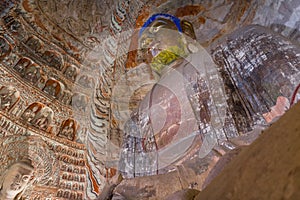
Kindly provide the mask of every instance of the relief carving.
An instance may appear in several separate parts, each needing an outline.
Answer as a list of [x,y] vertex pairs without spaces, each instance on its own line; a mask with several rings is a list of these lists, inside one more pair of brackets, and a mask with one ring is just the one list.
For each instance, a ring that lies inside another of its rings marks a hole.
[[42,56],[42,57],[47,63],[50,67],[54,67],[55,69],[60,70],[62,69],[64,64],[63,65],[63,60],[62,56],[58,53],[54,51],[46,51]]
[[26,79],[32,83],[34,83],[34,84],[40,79],[41,75],[41,71],[40,66],[39,66],[36,64],[31,64],[30,66],[26,67],[24,78]]
[[28,106],[21,116],[21,119],[25,121],[27,123],[31,123],[31,122],[35,117],[40,110],[44,107],[44,105],[38,102],[35,102]]
[[32,118],[31,124],[38,128],[42,130],[46,130],[49,126],[51,123],[53,119],[54,113],[51,108],[45,106],[37,113],[33,119]]
[[10,86],[2,86],[0,89],[0,106],[1,110],[8,111],[20,100],[20,92],[15,89],[14,87]]
[[11,50],[12,50],[12,47],[6,39],[0,36],[0,59],[2,59],[10,54]]
[[72,82],[75,81],[76,78],[78,74],[78,70],[79,71],[77,67],[73,65],[71,65],[67,67],[64,73],[64,74],[66,77],[67,78],[71,80]]
[[25,73],[26,68],[33,63],[29,58],[24,57],[22,58],[21,58],[13,68],[13,69],[17,71],[21,77],[23,77]]
[[20,35],[21,37],[25,36],[23,34],[25,33],[23,25],[19,22],[21,21],[15,19],[15,17],[9,15],[4,17],[4,21],[7,27],[12,33],[16,35]]
[[49,79],[46,83],[44,88],[43,89],[44,92],[54,97],[54,98],[58,98],[62,95],[63,89],[64,88],[62,84],[58,81],[54,79]]
[[72,96],[72,92],[71,92],[67,90],[66,89],[63,93],[63,96],[61,98],[61,102],[67,105],[69,105],[71,102]]
[[68,119],[64,121],[62,125],[61,130],[58,135],[59,136],[67,139],[73,141],[75,139],[76,127],[76,122],[72,119]]
[[40,79],[37,81],[35,85],[40,89],[42,90],[45,86],[47,80],[47,76],[43,75],[41,75]]
[[40,39],[39,39],[35,36],[31,36],[26,42],[26,44],[32,51],[36,53],[40,53],[43,47],[43,45]]
[[0,152],[2,156],[0,163],[1,163],[0,170],[0,199],[6,200],[27,199],[35,189],[36,186],[43,186],[50,185],[54,186],[58,184],[58,173],[59,167],[53,153],[42,139],[37,136],[9,136],[0,139]]
[[76,94],[72,97],[72,106],[75,110],[82,111],[82,112],[86,111],[88,102],[88,98],[87,96],[83,94],[78,93]]
[[51,108],[48,107],[42,104],[43,103],[36,102],[27,107],[26,109],[21,116],[21,119],[26,123],[28,123],[36,127],[41,130],[47,130],[53,120],[54,113]]

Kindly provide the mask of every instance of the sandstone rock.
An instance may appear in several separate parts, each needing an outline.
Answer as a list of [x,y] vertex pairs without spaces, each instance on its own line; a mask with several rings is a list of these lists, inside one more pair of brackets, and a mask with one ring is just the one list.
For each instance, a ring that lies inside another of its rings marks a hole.
[[143,177],[139,177],[122,181],[116,188],[114,192],[115,193],[122,196],[126,199],[152,200],[157,199],[164,199],[168,195],[172,194],[175,191],[182,189],[182,187],[176,171],[162,175],[148,176]]
[[167,200],[193,200],[195,197],[200,191],[193,189],[186,189],[178,191],[173,194],[168,196],[166,199]]
[[202,188],[204,188],[208,185],[209,185],[211,181],[217,177],[223,170],[227,165],[227,164],[231,162],[231,160],[237,156],[240,152],[242,148],[243,147],[239,147],[237,148],[232,150],[228,152],[223,156],[222,156],[210,172],[204,182]]
[[208,185],[195,199],[197,200],[208,199],[212,200],[216,199],[229,200],[244,199],[242,200],[255,199],[265,200],[290,199],[300,199],[300,150],[299,146],[300,142],[300,104],[298,103],[281,118],[260,136],[255,142],[245,149],[240,152],[240,154],[229,163],[221,174]]

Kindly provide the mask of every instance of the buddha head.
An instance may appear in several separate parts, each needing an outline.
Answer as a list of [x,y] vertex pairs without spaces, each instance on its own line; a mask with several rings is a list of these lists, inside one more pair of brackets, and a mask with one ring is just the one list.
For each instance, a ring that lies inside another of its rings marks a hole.
[[139,56],[145,60],[142,61],[149,63],[154,71],[155,71],[159,74],[166,64],[167,65],[171,63],[179,58],[184,57],[189,53],[188,46],[188,42],[196,39],[192,24],[184,20],[183,21],[171,15],[167,14],[155,14],[150,17],[145,23],[141,29],[139,33],[139,38],[138,42],[139,48]]
[[19,161],[14,163],[6,170],[1,178],[0,200],[1,199],[14,199],[22,193],[29,185],[33,178],[34,167],[32,165],[30,160],[22,160],[24,161]]

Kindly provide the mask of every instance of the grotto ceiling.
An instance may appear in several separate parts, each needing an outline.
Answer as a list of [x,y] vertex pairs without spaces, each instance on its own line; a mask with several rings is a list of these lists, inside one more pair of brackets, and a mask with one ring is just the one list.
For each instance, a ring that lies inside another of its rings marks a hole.
[[[124,179],[157,174],[166,174],[176,171],[180,174],[186,174],[187,185],[180,188],[192,186],[200,190],[213,164],[227,151],[239,145],[250,143],[260,130],[264,128],[299,98],[299,80],[300,0],[213,0],[170,1],[166,0],[120,1],[96,0],[1,0],[0,5],[0,103],[1,186],[0,199],[97,199],[107,185],[122,175]],[[190,53],[200,52],[199,55],[188,57],[184,62],[202,66],[198,68],[187,68],[184,77],[191,81],[186,84],[181,78],[172,75],[168,78],[157,68],[148,66],[147,57],[139,53],[140,29],[150,16],[157,13],[162,13],[177,17],[188,26],[192,24],[193,28],[186,42]],[[12,188],[5,186],[5,182],[16,182],[12,177],[19,173],[24,176],[30,174],[20,187]],[[191,84],[193,80],[199,84],[193,89],[182,94],[179,88]],[[198,101],[193,101],[193,94],[202,94]],[[273,92],[272,85],[279,85],[282,89]],[[250,66],[243,71],[240,66]],[[265,66],[266,70],[261,70],[260,66]],[[207,82],[210,87],[202,87]]]

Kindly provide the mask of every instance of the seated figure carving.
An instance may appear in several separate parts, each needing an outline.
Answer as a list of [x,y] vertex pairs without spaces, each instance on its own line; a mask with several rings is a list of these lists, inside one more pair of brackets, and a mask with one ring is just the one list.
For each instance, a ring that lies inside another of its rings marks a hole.
[[47,76],[43,74],[41,74],[40,78],[38,80],[35,84],[38,88],[42,90],[45,86],[47,80]]
[[[216,97],[210,94],[207,87],[199,88],[200,85],[204,85],[207,80],[204,74],[200,74],[201,70],[200,67],[191,64],[190,60],[200,56],[188,56],[199,51],[196,46],[195,37],[192,25],[186,21],[181,21],[177,18],[173,16],[165,14],[158,14],[152,16],[145,24],[140,32],[139,43],[139,50],[138,54],[143,56],[145,62],[149,64],[158,81],[147,94],[140,103],[138,108],[133,112],[124,127],[125,134],[123,144],[123,149],[120,161],[120,171],[130,176],[156,173],[159,169],[163,169],[185,155],[198,149],[203,141],[202,138],[212,128],[210,124],[212,120],[215,123],[217,117],[208,112],[208,107]],[[219,80],[215,85],[222,94],[222,86]],[[213,111],[225,112],[220,108],[212,107]],[[197,92],[202,94],[197,101],[190,99],[198,96]],[[218,98],[217,102],[221,104],[225,98]],[[206,58],[205,62],[211,65],[212,61]],[[188,87],[192,87],[195,91],[191,91]],[[175,148],[179,149],[175,154]],[[134,156],[135,160],[130,159]],[[201,106],[197,107],[199,103]]]
[[32,64],[26,68],[24,78],[28,80],[32,83],[36,83],[39,79],[41,77],[41,73],[40,68],[37,64]]
[[10,166],[8,168],[3,174],[0,180],[0,200],[15,200],[20,198],[22,194],[26,189],[34,180],[33,171],[34,173],[34,168],[32,165],[30,160],[26,159],[26,160],[19,161],[14,163]]
[[88,102],[88,97],[86,95],[79,93],[77,93],[72,96],[71,104],[74,109],[80,111],[86,111],[87,106]]
[[42,44],[40,40],[35,36],[31,36],[26,42],[26,44],[32,51],[37,53],[41,51],[39,50],[41,50],[43,45]]
[[61,131],[59,132],[58,136],[65,138],[72,141],[75,139],[76,128],[76,124],[74,120],[72,119],[67,119],[69,120],[65,120],[62,125]]
[[30,64],[31,66],[32,61],[28,58],[25,57],[21,58],[13,68],[15,70],[19,73],[21,77],[23,77],[26,69]]
[[59,190],[57,193],[57,197],[62,197],[63,195],[63,190]]
[[[256,127],[263,128],[274,118],[273,113],[271,119],[264,118],[268,113],[275,109],[278,115],[282,115],[289,106],[293,92],[299,84],[299,65],[290,66],[285,64],[279,65],[284,71],[274,65],[274,70],[265,67],[260,62],[268,59],[270,65],[272,59],[287,63],[288,61],[275,56],[283,54],[285,48],[279,48],[285,43],[282,38],[275,36],[273,41],[269,31],[254,27],[246,28],[231,37],[232,43],[230,47],[234,45],[236,49],[230,53],[229,44],[225,42],[212,51],[216,65],[204,48],[197,44],[192,24],[168,14],[155,14],[146,21],[139,33],[139,54],[143,55],[144,61],[150,65],[158,81],[141,101],[135,111],[133,111],[123,128],[124,134],[123,149],[119,165],[120,171],[129,176],[152,174],[187,157],[198,151],[200,157],[204,157],[217,145],[224,145],[232,139],[252,132]],[[257,54],[256,49],[263,46],[266,53],[269,43],[277,44],[276,51],[273,55],[262,56],[258,58],[254,57],[252,62],[246,62],[252,54]],[[289,54],[299,63],[299,50],[294,46],[289,46]],[[248,44],[242,39],[249,37],[253,39],[253,35],[255,39],[252,46],[242,49]],[[259,41],[259,34],[266,32],[266,37]],[[234,65],[230,65],[231,60],[240,60],[245,62],[238,62]],[[246,56],[244,52],[250,52]],[[271,78],[273,74],[277,78]],[[227,57],[223,55],[231,55]]]
[[15,18],[14,16],[10,15],[5,15],[7,16],[3,16],[4,22],[6,24],[8,31],[9,31],[14,35],[20,38],[24,38],[25,36],[24,32],[25,34],[24,28],[20,21]]
[[4,58],[4,57],[8,56],[11,51],[12,48],[8,41],[4,38],[0,36],[0,59]]
[[54,79],[49,79],[46,83],[43,89],[44,92],[56,98],[59,98],[62,93],[62,89],[63,89],[61,84],[60,83],[60,82]]
[[72,96],[72,92],[71,92],[68,90],[64,90],[63,94],[60,100],[61,100],[61,102],[67,105],[69,105],[71,101]]
[[64,73],[66,77],[67,78],[71,80],[71,81],[75,81],[76,77],[77,77],[78,71],[77,67],[73,65],[71,65],[67,67]]
[[55,69],[60,70],[63,68],[63,61],[62,57],[58,52],[50,51],[46,51],[43,55],[42,57],[47,63],[50,67],[54,67]]
[[65,191],[63,195],[63,197],[69,199],[70,195],[70,192],[69,191]]
[[35,102],[28,106],[21,116],[21,119],[28,123],[31,123],[32,121],[40,110],[44,107],[44,105],[38,102]]
[[70,197],[70,199],[76,199],[76,193],[75,192],[71,192]]
[[38,112],[32,120],[31,123],[34,126],[42,130],[46,130],[51,123],[53,119],[54,113],[50,107],[45,106]]
[[20,97],[20,92],[15,89],[14,87],[10,86],[2,86],[0,89],[0,106],[1,110],[8,111],[19,101]]

